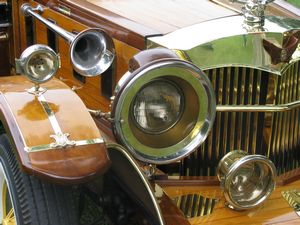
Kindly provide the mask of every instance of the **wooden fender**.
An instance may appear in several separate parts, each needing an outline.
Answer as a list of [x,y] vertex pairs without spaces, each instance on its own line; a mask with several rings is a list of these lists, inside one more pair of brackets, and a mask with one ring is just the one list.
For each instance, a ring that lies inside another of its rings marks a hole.
[[[81,183],[91,179],[104,173],[110,165],[106,147],[102,137],[92,118],[80,98],[67,86],[56,78],[41,86],[48,91],[38,96],[29,93],[26,91],[34,85],[23,76],[0,77],[0,118],[3,125],[11,139],[11,143],[15,150],[16,155],[24,172],[41,177],[56,183]],[[61,135],[61,139],[56,137]]]

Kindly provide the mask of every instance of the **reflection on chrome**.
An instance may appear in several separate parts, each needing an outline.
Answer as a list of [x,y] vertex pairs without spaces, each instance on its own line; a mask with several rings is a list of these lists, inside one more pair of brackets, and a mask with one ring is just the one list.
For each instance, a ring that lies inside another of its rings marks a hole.
[[54,66],[54,62],[51,55],[47,53],[39,53],[41,54],[37,54],[30,59],[28,63],[28,69],[29,71],[35,79],[40,79],[41,76],[43,78],[49,75],[49,71],[51,71]]
[[275,185],[276,170],[274,165],[267,157],[260,155],[248,155],[246,152],[237,150],[238,151],[231,151],[223,157],[218,166],[218,177],[221,182],[221,187],[223,188],[228,207],[239,210],[252,208],[262,203],[273,192]]
[[160,79],[161,80],[156,80],[146,85],[137,95],[133,104],[133,109],[134,120],[140,128],[146,132],[151,133],[158,133],[163,132],[175,125],[180,118],[183,108],[184,97],[178,87],[176,87],[173,83]]

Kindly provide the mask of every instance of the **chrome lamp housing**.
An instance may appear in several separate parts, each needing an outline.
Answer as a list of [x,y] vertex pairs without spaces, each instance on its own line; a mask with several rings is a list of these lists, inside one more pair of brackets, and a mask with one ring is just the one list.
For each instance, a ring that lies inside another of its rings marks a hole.
[[212,126],[215,115],[215,99],[211,84],[207,77],[199,68],[192,64],[178,59],[160,59],[143,66],[131,73],[129,72],[122,77],[115,90],[115,95],[112,106],[112,116],[114,132],[119,141],[127,147],[135,157],[144,162],[156,164],[166,164],[177,160],[185,156],[191,152],[205,140]]
[[224,192],[225,198],[227,202],[227,206],[233,209],[240,210],[249,209],[258,206],[268,198],[275,188],[276,169],[272,161],[266,157],[261,155],[248,155],[245,151],[235,150],[226,154],[219,163],[217,169],[217,176],[221,183],[221,187]]
[[19,59],[16,59],[16,67],[17,73],[25,74],[29,80],[36,84],[44,83],[52,78],[60,67],[60,58],[58,54],[48,46],[40,44],[35,44],[24,50]]

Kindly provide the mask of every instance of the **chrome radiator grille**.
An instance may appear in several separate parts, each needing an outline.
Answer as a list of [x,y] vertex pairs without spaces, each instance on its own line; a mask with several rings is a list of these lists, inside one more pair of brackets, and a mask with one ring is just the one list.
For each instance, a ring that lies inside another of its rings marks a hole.
[[[181,175],[195,176],[204,175],[215,175],[218,162],[228,151],[240,149],[246,151],[250,154],[262,154],[268,156],[275,163],[279,174],[299,167],[300,157],[299,149],[300,133],[300,118],[299,109],[294,109],[290,111],[273,113],[269,112],[217,112],[213,129],[205,142],[192,154],[182,161],[180,171]],[[218,105],[256,105],[277,104],[286,103],[300,99],[300,71],[299,61],[289,67],[281,76],[256,69],[240,67],[229,67],[213,69],[205,71],[212,83],[216,94],[216,101]]]

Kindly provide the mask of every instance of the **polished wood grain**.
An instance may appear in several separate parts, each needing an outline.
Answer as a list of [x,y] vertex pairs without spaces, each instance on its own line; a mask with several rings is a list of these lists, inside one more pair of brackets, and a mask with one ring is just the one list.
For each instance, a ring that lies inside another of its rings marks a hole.
[[218,17],[223,17],[236,14],[236,13],[223,7],[221,7],[207,0],[190,0],[186,1],[178,0],[166,0],[162,1],[158,0],[125,0],[127,1],[119,0],[86,0],[98,7],[100,7],[108,10],[114,13],[151,29],[156,30],[162,34],[165,34],[174,31],[178,29]]
[[249,210],[239,211],[231,210],[225,206],[225,200],[221,188],[217,186],[167,186],[163,187],[164,191],[171,199],[181,195],[192,194],[199,194],[205,197],[219,199],[219,202],[215,206],[212,214],[200,217],[195,217],[189,219],[190,224],[196,225],[201,224],[300,224],[300,219],[287,202],[281,195],[281,191],[296,189],[300,189],[300,180],[299,180],[289,184],[281,186],[277,186],[275,190],[267,200],[261,205],[255,208]]
[[[60,148],[35,152],[26,152],[24,147],[33,147],[52,143],[55,141],[49,136],[55,134],[54,130],[44,109],[36,96],[30,94],[25,91],[34,85],[23,76],[13,76],[0,78],[0,93],[2,121],[5,124],[7,132],[9,133],[16,148],[16,152],[23,168],[28,172],[56,182],[74,183],[83,182],[106,171],[110,163],[104,143],[79,146],[75,146],[65,149]],[[98,138],[102,138],[101,134],[80,98],[61,81],[55,79],[41,86],[48,89],[43,95],[54,114],[57,121],[63,133],[70,133],[69,139],[74,141],[89,140]]]

